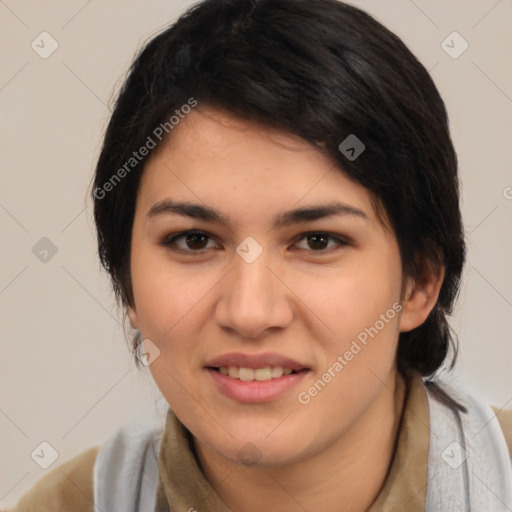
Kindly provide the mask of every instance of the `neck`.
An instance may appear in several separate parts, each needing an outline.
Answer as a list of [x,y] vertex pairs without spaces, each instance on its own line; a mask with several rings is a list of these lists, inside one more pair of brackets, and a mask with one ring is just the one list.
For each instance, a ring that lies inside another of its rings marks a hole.
[[346,433],[323,451],[308,459],[292,465],[275,468],[262,468],[241,466],[219,456],[194,440],[196,450],[203,472],[220,497],[231,510],[249,512],[265,510],[269,512],[286,511],[322,510],[328,512],[365,512],[376,498],[384,483],[392,460],[400,423],[406,391],[405,383],[399,375],[393,373],[379,396],[372,405]]

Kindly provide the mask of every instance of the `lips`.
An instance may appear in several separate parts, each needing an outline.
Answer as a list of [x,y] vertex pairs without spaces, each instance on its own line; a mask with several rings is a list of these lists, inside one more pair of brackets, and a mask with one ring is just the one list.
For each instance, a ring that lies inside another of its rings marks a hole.
[[262,403],[276,400],[285,395],[298,385],[312,370],[306,365],[298,361],[274,352],[269,352],[258,354],[246,354],[238,352],[234,352],[219,356],[207,362],[205,369],[215,384],[217,390],[232,400],[245,403]]
[[308,366],[293,359],[286,357],[274,352],[269,352],[258,354],[248,354],[237,352],[233,352],[216,357],[205,364],[205,368],[217,369],[224,367],[232,367],[256,369],[270,367],[279,367],[288,368],[295,372],[303,370],[309,370]]

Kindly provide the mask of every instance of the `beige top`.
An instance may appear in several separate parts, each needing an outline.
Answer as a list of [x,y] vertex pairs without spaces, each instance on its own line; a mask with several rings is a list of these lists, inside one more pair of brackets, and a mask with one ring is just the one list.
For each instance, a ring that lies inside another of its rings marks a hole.
[[[421,376],[415,375],[409,383],[394,456],[387,477],[379,494],[368,512],[415,512],[424,510],[426,493],[429,438],[429,416],[427,396]],[[167,439],[162,444],[168,451],[166,458],[175,461],[172,467],[160,472],[161,479],[157,492],[157,508],[167,501],[180,511],[180,504],[195,503],[196,509],[212,512],[224,512],[229,510],[207,481],[190,449],[188,441],[189,433],[173,413],[169,411],[163,434]],[[52,470],[34,485],[19,501],[16,507],[4,512],[94,512],[93,495],[93,469],[99,446],[94,446]],[[501,425],[512,459],[512,410],[500,410],[493,408]]]

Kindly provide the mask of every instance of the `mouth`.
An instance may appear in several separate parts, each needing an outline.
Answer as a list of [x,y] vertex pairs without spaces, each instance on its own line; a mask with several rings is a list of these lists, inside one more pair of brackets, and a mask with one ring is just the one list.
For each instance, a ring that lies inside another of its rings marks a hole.
[[302,381],[307,374],[311,373],[312,369],[299,362],[276,353],[267,352],[263,354],[252,354],[234,353],[226,354],[208,362],[204,368],[213,380],[215,389],[225,396],[235,401],[247,403],[259,403],[272,401],[284,396]]

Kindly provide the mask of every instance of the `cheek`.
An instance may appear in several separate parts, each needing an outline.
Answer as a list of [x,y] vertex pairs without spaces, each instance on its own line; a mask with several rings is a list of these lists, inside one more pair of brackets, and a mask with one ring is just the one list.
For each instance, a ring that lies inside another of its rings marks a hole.
[[173,267],[164,255],[156,254],[154,249],[141,249],[133,253],[132,262],[132,278],[134,294],[136,299],[137,315],[143,336],[154,339],[163,346],[166,339],[176,337],[176,333],[185,330],[194,314],[201,310],[200,304],[214,284],[205,273],[185,266]]
[[349,427],[376,399],[382,391],[388,380],[394,366],[399,332],[399,306],[397,291],[382,287],[380,295],[376,298],[375,289],[356,286],[355,281],[351,287],[345,282],[346,287],[334,294],[320,294],[324,300],[323,320],[334,327],[335,335],[316,339],[322,354],[318,357],[320,362],[315,377],[299,390],[301,394],[297,397],[305,419],[314,417],[327,429],[324,435],[328,438]]
[[342,404],[336,414],[349,418],[349,411],[358,412],[366,401],[371,402],[386,381],[394,363],[399,333],[401,272],[399,259],[393,259],[390,254],[388,258],[367,260],[362,258],[350,266],[350,271],[333,272],[331,280],[319,280],[315,286],[305,282],[300,293],[306,294],[308,306],[330,330],[322,329],[323,335],[316,336],[319,364],[314,389],[303,389],[311,400],[311,410],[320,415],[324,409],[330,409],[330,403]]
[[134,292],[137,303],[137,313],[142,336],[152,341],[158,347],[160,354],[149,367],[154,381],[172,408],[180,414],[180,419],[192,418],[203,414],[198,404],[206,402],[202,397],[203,391],[197,383],[201,367],[202,356],[200,340],[204,338],[201,329],[205,322],[208,292],[212,290],[216,280],[208,278],[205,272],[199,273],[181,269],[173,270],[167,261],[157,265],[154,255],[149,265],[142,259],[134,258],[133,277]]
[[[391,331],[388,327],[393,326],[393,330],[398,331],[396,311],[393,306],[397,307],[400,295],[400,275],[390,269],[383,266],[362,264],[360,268],[353,266],[347,271],[332,272],[329,277],[306,279],[302,278],[296,279],[294,289],[298,296],[305,298],[304,303],[325,328],[323,338],[335,347],[342,348],[347,341],[354,339],[361,333],[378,322],[378,330]],[[382,328],[381,314],[385,316],[385,329]]]

